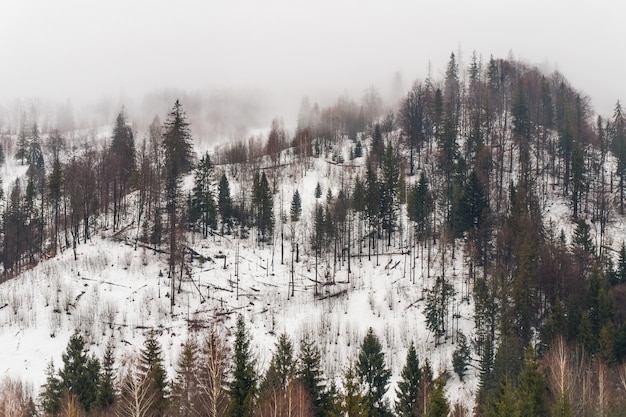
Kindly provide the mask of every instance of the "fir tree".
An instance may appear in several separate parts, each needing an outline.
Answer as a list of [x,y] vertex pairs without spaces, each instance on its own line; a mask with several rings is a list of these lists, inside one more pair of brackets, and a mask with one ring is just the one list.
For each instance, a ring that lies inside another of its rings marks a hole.
[[276,344],[276,350],[270,362],[270,365],[262,382],[259,389],[260,396],[274,392],[281,392],[286,389],[292,378],[295,372],[295,361],[293,351],[293,345],[286,334],[282,332]]
[[419,385],[421,380],[421,371],[418,358],[416,352],[413,342],[412,342],[407,352],[406,361],[401,373],[401,379],[398,383],[396,394],[397,399],[395,405],[396,414],[400,417],[417,417],[417,406]]
[[316,185],[314,195],[316,199],[317,199],[321,198],[322,194],[322,191],[320,183],[318,182]]
[[501,383],[498,392],[494,394],[490,402],[488,403],[485,417],[519,417],[520,413],[519,404],[516,397],[514,389],[510,380],[507,375]]
[[526,353],[524,366],[518,378],[519,416],[524,417],[544,416],[549,414],[548,403],[548,397],[549,393],[546,385],[544,376],[540,369],[538,359],[532,347],[529,347]]
[[300,341],[300,350],[298,356],[296,375],[298,380],[309,394],[313,403],[314,413],[316,417],[323,417],[328,407],[326,400],[326,387],[321,368],[321,355],[319,349],[313,340],[306,336]]
[[63,367],[59,372],[59,377],[61,382],[61,386],[71,395],[75,396],[78,400],[81,406],[86,412],[90,412],[96,404],[96,399],[99,383],[99,375],[100,365],[97,359],[88,357],[86,352],[84,339],[79,334],[75,333],[70,337],[66,350],[62,355]]
[[466,338],[464,334],[460,333],[458,335],[457,347],[453,353],[452,358],[453,369],[462,382],[467,369],[467,368],[471,358],[471,352]]
[[302,204],[300,195],[298,191],[299,190],[296,190],[293,195],[292,202],[291,200],[290,216],[292,221],[298,221],[301,215],[302,211]]
[[200,388],[198,383],[198,379],[200,375],[198,360],[198,347],[195,341],[192,337],[188,337],[182,347],[178,361],[176,371],[176,377],[173,384],[171,414],[188,417],[187,416],[199,415],[197,411],[200,406]]
[[28,133],[26,129],[24,117],[22,120],[20,131],[18,135],[17,142],[17,149],[15,155],[15,159],[20,161],[21,165],[24,165],[28,157],[28,147],[29,143]]
[[391,143],[388,143],[386,147],[382,167],[382,173],[380,193],[380,215],[382,219],[382,225],[387,234],[387,246],[391,246],[391,236],[394,230],[396,223],[400,177],[400,164],[396,152],[393,148]]
[[47,415],[57,415],[61,408],[61,399],[63,392],[63,387],[62,382],[56,373],[54,365],[52,361],[50,361],[45,372],[46,376],[46,382],[42,387],[42,391],[40,395],[40,405],[43,412]]
[[428,404],[428,411],[426,415],[428,417],[447,417],[450,410],[449,405],[445,397],[444,390],[445,382],[441,377],[435,380],[434,383],[433,390],[429,398]]
[[448,316],[449,303],[450,297],[454,295],[454,290],[451,284],[446,281],[444,277],[438,276],[433,287],[428,293],[426,302],[425,313],[428,328],[435,334],[438,344],[440,338],[446,334],[446,328]]
[[232,221],[233,211],[229,182],[225,174],[222,174],[218,186],[218,209],[221,217],[222,223],[222,228],[221,233],[224,234],[224,229],[226,225],[230,231],[232,228]]
[[213,166],[208,152],[204,154],[194,170],[194,187],[193,187],[189,211],[189,220],[191,224],[200,223],[203,238],[207,238],[209,232],[209,228],[215,229],[217,225],[217,213],[214,196],[213,187]]
[[30,133],[30,138],[28,142],[27,153],[26,159],[29,166],[27,173],[30,177],[35,178],[39,180],[44,175],[44,160],[41,146],[39,129],[36,123],[35,123]]
[[343,391],[341,396],[340,407],[339,406],[341,414],[347,417],[365,417],[368,415],[366,406],[363,400],[363,396],[361,392],[360,382],[354,364],[349,363],[343,374]]
[[113,341],[108,341],[102,362],[102,367],[100,377],[100,382],[98,387],[96,403],[99,409],[105,410],[115,402],[115,375],[114,364],[115,360],[114,355],[114,350]]
[[183,175],[190,171],[192,164],[193,153],[191,141],[191,136],[188,121],[180,103],[177,99],[164,125],[162,146],[164,158],[165,196],[169,227],[169,250],[170,254],[169,261],[169,276],[171,281],[170,296],[170,304],[172,309],[175,304],[175,290],[176,263],[179,250],[177,238],[178,218],[178,202],[180,191],[180,182]]
[[615,277],[617,282],[615,283],[622,283],[626,282],[626,245],[623,241],[618,254],[618,261],[617,261]]
[[407,204],[407,212],[409,219],[415,222],[415,229],[419,239],[424,239],[426,236],[426,231],[429,224],[428,218],[433,210],[432,203],[432,197],[431,192],[429,189],[428,180],[424,172],[422,171],[419,178],[418,184],[413,187],[410,192]]
[[384,354],[378,337],[373,333],[373,329],[370,327],[360,347],[358,358],[356,365],[358,375],[365,387],[364,396],[364,400],[368,409],[368,415],[374,417],[381,417],[389,414],[388,406],[384,399],[391,374],[391,371],[386,368]]
[[150,407],[150,413],[156,417],[160,417],[166,414],[169,404],[169,384],[167,378],[167,374],[163,364],[163,355],[161,346],[157,339],[157,335],[155,331],[151,330],[145,339],[143,347],[140,352],[140,356],[138,368],[138,373],[139,381],[145,381],[150,396],[153,400]]
[[254,363],[250,346],[250,338],[246,328],[243,316],[239,315],[237,319],[233,352],[233,360],[231,373],[232,377],[228,385],[230,399],[227,411],[227,416],[232,417],[251,417],[253,413],[254,398],[256,391],[256,374],[254,368]]
[[256,172],[253,183],[253,204],[255,208],[256,216],[256,224],[259,230],[259,241],[267,242],[271,238],[274,227],[273,199],[265,171],[260,175]]

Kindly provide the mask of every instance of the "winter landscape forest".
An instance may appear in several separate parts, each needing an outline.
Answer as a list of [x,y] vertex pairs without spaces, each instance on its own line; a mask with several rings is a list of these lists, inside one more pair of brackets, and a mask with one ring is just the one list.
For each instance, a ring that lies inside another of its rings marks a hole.
[[[33,100],[16,100],[0,107],[0,160],[2,164],[0,320],[0,416],[227,416],[231,417],[414,416],[624,416],[626,407],[626,115],[618,100],[612,114],[596,115],[587,96],[557,71],[548,72],[514,58],[482,57],[474,52],[465,65],[452,53],[439,76],[429,75],[387,100],[374,85],[357,98],[341,95],[329,105],[319,105],[314,96],[302,98],[293,129],[278,116],[259,129],[247,132],[229,109],[240,105],[233,96],[210,100],[200,93],[163,94],[147,114],[131,107],[74,109],[69,101],[59,105]],[[206,140],[219,129],[222,140]]]

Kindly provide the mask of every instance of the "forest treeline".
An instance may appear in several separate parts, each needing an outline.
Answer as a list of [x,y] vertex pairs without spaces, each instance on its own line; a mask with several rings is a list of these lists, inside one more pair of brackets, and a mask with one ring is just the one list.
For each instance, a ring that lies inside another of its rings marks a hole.
[[[516,60],[490,59],[485,63],[474,53],[467,68],[461,68],[452,53],[442,79],[417,80],[396,106],[385,107],[375,88],[367,89],[360,103],[343,96],[326,109],[303,99],[295,132],[290,136],[279,119],[274,120],[267,136],[232,143],[200,156],[194,154],[190,126],[178,100],[163,124],[156,117],[139,144],[123,110],[118,114],[107,146],[79,151],[66,149],[63,131],[40,133],[36,123],[23,123],[14,143],[15,158],[28,167],[26,176],[10,185],[3,216],[2,261],[6,279],[62,250],[74,250],[104,228],[118,234],[134,224],[134,242],[161,251],[168,262],[172,308],[191,257],[189,234],[227,234],[280,248],[280,261],[300,262],[300,249],[315,261],[315,286],[334,281],[337,271],[345,267],[349,278],[356,258],[377,262],[381,253],[409,254],[413,282],[420,269],[426,283],[424,315],[437,343],[457,343],[456,364],[461,376],[469,364],[477,368],[480,380],[475,415],[590,415],[598,409],[605,415],[620,415],[607,404],[617,404],[624,387],[624,362],[626,358],[626,245],[613,226],[624,219],[626,160],[626,123],[619,101],[610,117],[594,116],[588,97],[574,89],[559,72],[548,74]],[[342,176],[324,191],[319,183],[314,192],[315,206],[311,213],[302,212],[302,189],[295,192],[285,206],[274,201],[287,169],[303,177],[317,159],[342,168]],[[475,325],[472,334],[458,334],[452,305],[473,301]],[[565,219],[547,218],[550,207],[564,202],[569,213]],[[353,384],[361,389],[369,383],[357,371],[341,389]],[[464,280],[466,291],[455,295],[451,280]],[[182,188],[182,178],[191,173],[193,188]],[[460,275],[453,265],[459,256],[465,261]],[[311,226],[305,235],[297,225],[303,222]],[[231,183],[237,183],[237,192],[231,193]]]

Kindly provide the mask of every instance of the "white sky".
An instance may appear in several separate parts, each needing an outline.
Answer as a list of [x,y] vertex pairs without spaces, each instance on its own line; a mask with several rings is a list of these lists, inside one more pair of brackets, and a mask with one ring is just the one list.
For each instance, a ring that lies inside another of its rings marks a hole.
[[337,96],[345,92],[358,99],[365,88],[373,84],[383,91],[389,88],[394,73],[400,70],[406,88],[415,79],[424,77],[430,60],[436,75],[443,71],[450,52],[461,50],[463,62],[467,63],[474,49],[487,61],[490,54],[505,59],[510,53],[531,64],[546,64],[561,71],[575,87],[590,96],[597,113],[608,115],[617,99],[626,100],[626,84],[621,80],[626,71],[623,24],[626,3],[606,0],[593,1],[527,0],[513,2],[492,0],[459,1],[445,0],[384,1],[300,0],[176,0],[0,0],[0,99],[38,97],[79,100],[105,95],[136,97],[160,88],[203,89],[207,87],[229,88],[258,87],[297,106],[303,94],[314,100],[323,95]]

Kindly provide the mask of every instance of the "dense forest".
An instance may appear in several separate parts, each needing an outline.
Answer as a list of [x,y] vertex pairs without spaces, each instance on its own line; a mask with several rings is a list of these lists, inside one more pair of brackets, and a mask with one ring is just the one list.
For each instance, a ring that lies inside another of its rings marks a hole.
[[[105,141],[80,140],[74,131],[64,131],[62,120],[40,132],[37,121],[22,117],[19,126],[2,131],[2,162],[13,157],[26,169],[3,197],[1,246],[2,280],[6,282],[63,251],[76,252],[104,230],[157,253],[165,261],[172,310],[195,257],[194,242],[222,234],[274,249],[282,264],[296,264],[306,255],[313,261],[315,299],[325,295],[321,288],[338,279],[340,268],[351,280],[354,262],[384,263],[391,253],[408,257],[408,277],[429,283],[423,295],[425,322],[436,344],[454,344],[453,371],[461,381],[474,368],[479,381],[474,404],[450,403],[444,393],[452,372],[436,375],[427,358],[420,358],[411,344],[400,375],[393,384],[379,336],[371,327],[341,375],[324,375],[324,352],[314,338],[292,340],[289,334],[280,334],[268,366],[257,366],[243,315],[238,316],[230,339],[211,322],[192,332],[182,349],[173,377],[163,367],[162,349],[152,329],[134,360],[117,364],[112,344],[101,358],[88,354],[88,346],[79,331],[72,336],[58,370],[51,362],[41,393],[30,394],[19,382],[7,379],[0,395],[0,415],[251,416],[619,416],[626,402],[626,248],[623,236],[626,165],[626,116],[618,101],[611,116],[595,116],[588,97],[571,86],[561,73],[547,74],[520,61],[491,58],[485,63],[475,53],[463,69],[452,53],[442,79],[417,80],[397,103],[384,103],[375,87],[367,89],[359,102],[343,96],[326,108],[303,99],[293,135],[275,118],[266,136],[233,141],[198,155],[183,105],[177,100],[163,122],[156,116],[145,132],[138,132],[121,108]],[[299,189],[287,198],[280,196],[288,169],[302,179],[320,160],[341,170],[333,188]],[[473,330],[464,334],[456,324],[455,306],[462,303],[473,305]],[[453,279],[462,281],[463,292],[454,292]],[[313,211],[303,211],[304,199],[313,201]]]

